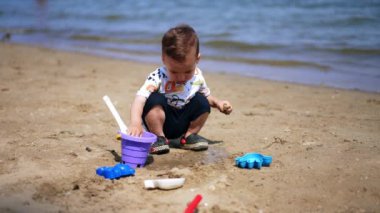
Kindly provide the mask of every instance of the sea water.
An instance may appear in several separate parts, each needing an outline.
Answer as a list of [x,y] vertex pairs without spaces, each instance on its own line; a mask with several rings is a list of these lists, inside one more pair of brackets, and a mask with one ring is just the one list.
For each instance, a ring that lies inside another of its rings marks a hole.
[[38,0],[0,0],[0,37],[10,32],[11,38],[10,42],[31,44],[53,48],[76,51],[149,63],[160,63],[160,44],[163,33],[171,27],[181,23],[187,23],[194,27],[200,37],[202,58],[199,66],[206,72],[223,72],[266,79],[336,87],[341,88],[380,92],[380,0],[241,0],[237,1],[219,0],[192,0],[160,1],[146,0]]

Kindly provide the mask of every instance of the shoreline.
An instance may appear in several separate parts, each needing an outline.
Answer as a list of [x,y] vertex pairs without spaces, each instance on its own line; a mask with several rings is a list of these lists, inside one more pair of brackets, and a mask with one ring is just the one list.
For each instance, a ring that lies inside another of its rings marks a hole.
[[[214,109],[200,134],[213,141],[206,152],[191,152],[172,148],[168,155],[154,155],[152,163],[143,168],[137,169],[135,176],[111,181],[96,175],[95,171],[97,167],[115,165],[121,144],[115,138],[117,125],[101,98],[107,94],[128,126],[130,102],[148,74],[155,69],[156,65],[128,61],[25,45],[0,43],[0,212],[48,212],[52,211],[71,212],[125,212],[126,207],[131,212],[181,212],[196,194],[201,194],[203,199],[199,206],[200,212],[302,212],[306,211],[335,212],[374,212],[380,208],[380,144],[380,94],[367,92],[262,80],[234,75],[205,72],[205,77],[212,94],[221,99],[230,100],[235,111],[227,117]],[[251,151],[274,157],[271,166],[258,170],[240,169],[233,164],[235,158]],[[185,177],[186,181],[182,188],[166,191],[143,189],[143,180],[156,178]]]
[[[334,71],[327,65],[318,64],[313,62],[300,60],[282,60],[254,59],[236,58],[233,60],[228,58],[211,56],[204,56],[200,63],[200,67],[207,72],[219,74],[224,73],[231,75],[239,75],[242,77],[250,77],[265,80],[304,85],[309,85],[327,87],[337,89],[356,90],[366,92],[380,93],[380,88],[376,87],[380,82],[377,78],[369,78],[365,76],[357,74],[350,74]],[[124,60],[131,61],[136,63],[151,64],[155,65],[160,64],[160,56],[152,53],[129,50],[119,50],[115,48],[108,48],[90,47],[91,45],[84,43],[79,45],[82,47],[73,47],[73,44],[63,43],[58,46],[46,44],[42,44],[37,41],[33,43],[22,41],[17,41],[10,44],[45,48],[60,51],[85,54],[119,60]]]

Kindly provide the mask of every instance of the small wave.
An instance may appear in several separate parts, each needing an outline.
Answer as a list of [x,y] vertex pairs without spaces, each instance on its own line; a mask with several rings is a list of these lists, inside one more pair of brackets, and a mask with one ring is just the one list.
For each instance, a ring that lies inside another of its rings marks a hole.
[[218,33],[210,32],[205,32],[203,35],[203,37],[218,38],[223,38],[228,37],[233,35],[233,33],[231,32],[222,32]]
[[100,48],[100,49],[116,53],[121,53],[134,55],[147,56],[155,56],[159,57],[159,56],[156,52],[142,51],[135,50],[131,50],[116,48]]
[[375,56],[376,55],[380,55],[380,49],[374,49],[356,48],[320,48],[314,47],[316,48],[307,48],[310,50],[315,51],[315,50],[319,51],[323,51],[337,53],[345,55],[371,55]]
[[[316,63],[304,61],[288,60],[283,60],[261,59],[248,58],[234,57],[227,57],[211,55],[203,55],[203,60],[220,61],[236,63],[241,63],[253,65],[259,65],[279,67],[309,67],[325,72],[329,71],[331,69],[329,66],[323,65]],[[159,53],[147,50],[143,50],[129,49],[127,47],[121,48],[113,48],[107,47],[109,48],[97,48],[99,49],[116,53],[135,55],[146,56],[155,56],[159,57]],[[93,39],[104,39],[102,38],[94,37]]]
[[[222,61],[226,62],[241,63],[255,65],[262,65],[278,67],[309,67],[325,72],[331,69],[329,66],[323,65],[316,63],[304,61],[288,60],[283,60],[261,59],[248,58],[236,57],[229,57],[213,55],[204,55],[203,58],[205,60]],[[140,51],[136,50],[132,50],[124,48],[100,48],[104,50],[109,51],[116,53],[124,53],[136,55],[156,55],[159,53],[150,51],[142,50]],[[114,39],[94,36],[87,36],[86,39],[92,39],[98,41],[109,41]]]
[[378,18],[374,17],[366,16],[353,16],[351,17],[335,19],[330,19],[321,21],[317,20],[319,21],[316,20],[315,25],[320,26],[339,27],[353,27],[366,25],[370,26],[378,23]]
[[63,19],[80,20],[96,20],[100,21],[104,20],[109,21],[117,21],[122,20],[128,18],[127,15],[117,14],[108,14],[110,15],[104,14],[90,14],[92,13],[86,14],[82,14],[70,12],[63,11],[51,15],[52,18],[59,20]]
[[367,17],[359,16],[355,16],[357,17],[352,17],[346,20],[346,23],[350,25],[359,25],[367,23],[377,23],[378,20],[376,18],[372,17]]
[[309,67],[317,69],[324,72],[329,71],[331,68],[328,66],[315,63],[311,62],[302,61],[288,60],[274,60],[246,58],[227,57],[209,56],[204,56],[204,59],[209,60],[222,61],[233,62],[250,64],[255,65],[265,65],[279,67]]
[[94,35],[89,35],[75,34],[70,36],[70,39],[77,40],[95,41],[104,42],[111,42],[120,43],[124,43],[126,42],[122,39],[119,39],[107,37]]
[[125,17],[124,15],[106,15],[104,18],[109,21],[118,21],[126,18]]
[[41,32],[41,30],[39,30],[31,28],[0,28],[0,32],[3,33],[20,34],[32,34],[37,32]]
[[362,49],[348,48],[345,48],[341,49],[333,49],[332,51],[338,52],[342,54],[353,55],[380,55],[380,49]]
[[[326,72],[330,70],[329,66],[319,64],[311,62],[300,61],[288,60],[268,60],[264,59],[242,58],[231,57],[211,56],[203,56],[204,61],[205,60],[220,61],[236,63],[242,63],[254,65],[262,65],[278,67],[310,67],[321,71]],[[159,57],[160,54],[156,52],[141,50],[142,51],[137,50],[133,50],[122,48],[99,48],[99,49],[116,53],[126,54],[140,56],[150,56]]]
[[213,48],[222,49],[233,49],[243,51],[253,51],[268,50],[278,48],[281,46],[267,45],[255,45],[243,42],[234,41],[218,40],[214,40],[212,41],[205,42],[204,46],[205,45]]
[[83,19],[84,20],[95,20],[102,19],[102,17],[96,14],[81,14],[70,12],[64,11],[60,11],[56,13],[52,13],[50,16],[52,20],[67,20],[72,19],[79,20]]
[[[295,1],[297,2],[292,1],[292,6],[299,8],[311,10],[318,9],[324,9],[324,10],[332,8],[346,8],[350,9],[355,8],[376,7],[380,6],[378,2],[374,1],[335,1],[327,0],[325,1]],[[284,1],[282,6],[287,7],[289,7],[289,2]]]
[[150,38],[144,39],[138,39],[132,38],[128,39],[124,38],[120,38],[101,36],[95,35],[75,34],[73,35],[72,35],[68,38],[75,40],[82,40],[91,41],[102,42],[121,43],[126,43],[145,44],[154,44],[159,42],[160,41],[154,38],[148,39]]

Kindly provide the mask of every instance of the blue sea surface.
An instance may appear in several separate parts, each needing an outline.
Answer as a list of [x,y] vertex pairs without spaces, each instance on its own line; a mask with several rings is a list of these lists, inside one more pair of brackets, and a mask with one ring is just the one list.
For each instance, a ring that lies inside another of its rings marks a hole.
[[187,23],[194,27],[200,37],[202,58],[199,66],[206,72],[221,72],[274,80],[361,90],[365,91],[380,92],[380,0],[241,0],[237,1],[217,0],[170,1],[136,0],[14,0],[16,1],[0,0],[0,36],[11,33],[11,42],[29,44],[72,51],[82,52],[149,63],[161,63],[160,51],[161,37],[170,28],[181,23]]

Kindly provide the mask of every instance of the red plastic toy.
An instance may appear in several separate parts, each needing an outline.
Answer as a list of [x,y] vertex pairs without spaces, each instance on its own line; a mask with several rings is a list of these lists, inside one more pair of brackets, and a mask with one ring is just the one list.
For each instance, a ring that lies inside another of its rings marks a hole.
[[194,213],[195,209],[196,209],[198,204],[199,204],[202,199],[202,197],[199,193],[198,195],[196,195],[194,199],[193,199],[191,203],[190,202],[184,212],[185,213]]

